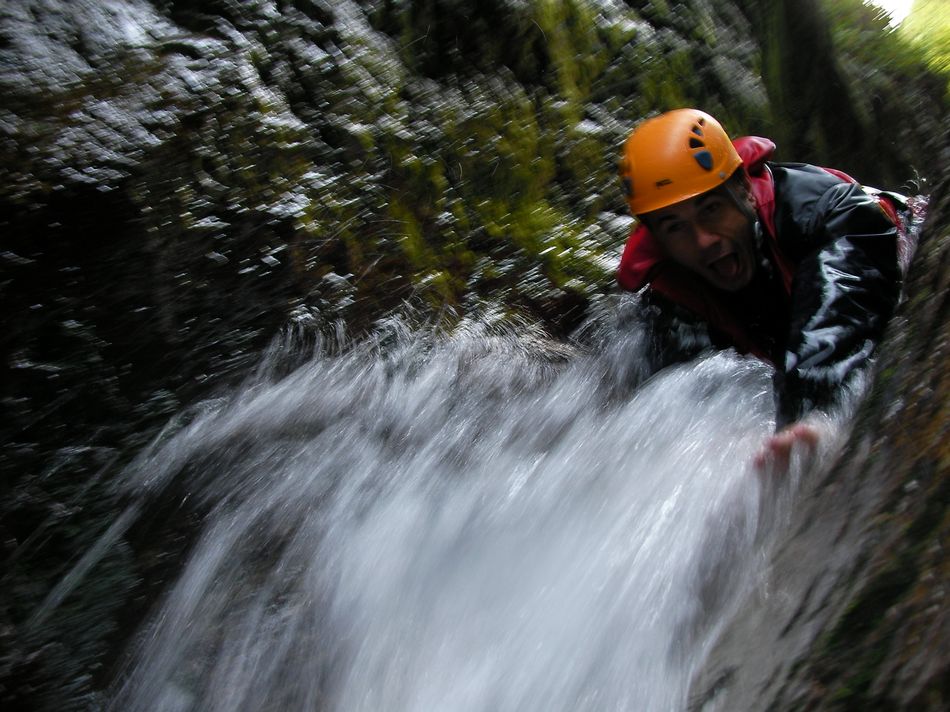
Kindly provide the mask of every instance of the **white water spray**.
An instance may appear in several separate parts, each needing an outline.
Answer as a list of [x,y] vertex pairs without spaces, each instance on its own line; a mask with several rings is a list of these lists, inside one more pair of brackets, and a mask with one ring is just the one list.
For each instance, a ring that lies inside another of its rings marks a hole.
[[179,579],[142,635],[113,707],[124,710],[540,711],[681,710],[688,706],[689,682],[732,602],[755,581],[762,534],[760,476],[748,463],[773,424],[769,369],[755,361],[722,354],[665,372],[638,388],[639,335],[631,331],[607,334],[592,352],[565,358],[532,332],[501,335],[475,323],[445,338],[410,331],[336,356],[321,356],[279,381],[264,379],[230,402],[217,404],[147,452],[136,466],[136,488],[154,493],[176,488],[206,514],[204,529]]

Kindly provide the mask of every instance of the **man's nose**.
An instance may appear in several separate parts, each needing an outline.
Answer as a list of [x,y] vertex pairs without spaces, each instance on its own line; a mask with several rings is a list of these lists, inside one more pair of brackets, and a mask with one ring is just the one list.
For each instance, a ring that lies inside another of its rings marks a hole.
[[707,228],[700,224],[696,224],[694,227],[694,236],[697,247],[704,250],[717,244],[721,238],[717,233]]

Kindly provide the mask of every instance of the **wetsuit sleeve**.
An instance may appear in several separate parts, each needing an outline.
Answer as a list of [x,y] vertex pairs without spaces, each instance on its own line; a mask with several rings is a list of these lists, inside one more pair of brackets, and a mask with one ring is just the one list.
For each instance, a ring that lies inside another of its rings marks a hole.
[[647,354],[650,372],[654,373],[671,365],[691,361],[707,350],[716,346],[713,337],[706,323],[684,308],[677,305],[667,298],[647,287],[641,295],[641,313],[649,335]]
[[834,404],[843,386],[866,366],[899,300],[900,280],[897,257],[897,229],[875,201],[855,185],[841,182],[826,190],[809,207],[804,239],[798,246],[805,248],[794,275],[790,307],[790,319],[783,364],[776,370],[777,428],[799,419],[814,409],[825,409]]

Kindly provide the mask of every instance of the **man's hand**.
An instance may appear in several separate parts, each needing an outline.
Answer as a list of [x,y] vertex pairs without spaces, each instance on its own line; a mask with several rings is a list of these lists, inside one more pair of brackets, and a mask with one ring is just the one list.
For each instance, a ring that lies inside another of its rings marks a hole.
[[819,431],[816,427],[802,422],[791,424],[769,438],[754,458],[754,465],[760,470],[771,464],[783,470],[787,469],[792,449],[798,443],[808,447],[809,451],[813,452],[819,440]]

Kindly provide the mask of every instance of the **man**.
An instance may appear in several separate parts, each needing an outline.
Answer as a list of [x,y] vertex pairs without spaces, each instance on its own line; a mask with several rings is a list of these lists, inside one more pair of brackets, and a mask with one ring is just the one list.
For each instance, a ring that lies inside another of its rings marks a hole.
[[892,199],[871,195],[843,173],[807,165],[769,162],[775,147],[769,140],[751,136],[732,142],[714,117],[694,109],[680,109],[641,122],[626,142],[619,172],[631,211],[639,220],[624,250],[617,278],[623,288],[636,292],[647,286],[645,296],[665,314],[686,314],[706,324],[712,344],[755,355],[775,365],[777,431],[756,459],[760,466],[771,459],[786,459],[796,441],[814,445],[818,438],[815,428],[802,421],[811,411],[832,407],[843,386],[866,365],[901,295],[898,220]]

